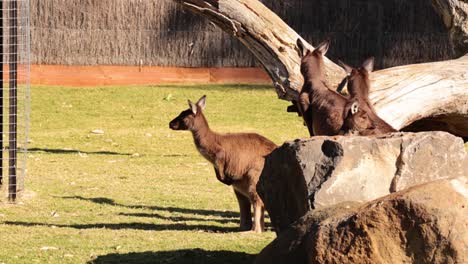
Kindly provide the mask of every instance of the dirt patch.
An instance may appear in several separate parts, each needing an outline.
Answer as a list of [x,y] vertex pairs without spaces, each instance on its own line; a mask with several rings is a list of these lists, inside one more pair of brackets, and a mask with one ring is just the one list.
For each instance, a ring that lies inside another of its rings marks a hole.
[[176,67],[126,66],[75,66],[53,65],[31,65],[31,84],[42,85],[84,86],[130,85],[145,85],[187,83],[195,84],[206,83],[217,83],[222,84],[237,83],[260,84],[270,84],[271,80],[262,68],[180,68]]
[[17,201],[13,202],[8,201],[8,192],[6,188],[6,186],[5,186],[0,189],[0,191],[2,194],[0,197],[0,207],[5,207],[14,206],[20,204],[22,204],[27,201],[34,199],[37,195],[37,193],[31,190],[25,190],[18,192],[17,197]]

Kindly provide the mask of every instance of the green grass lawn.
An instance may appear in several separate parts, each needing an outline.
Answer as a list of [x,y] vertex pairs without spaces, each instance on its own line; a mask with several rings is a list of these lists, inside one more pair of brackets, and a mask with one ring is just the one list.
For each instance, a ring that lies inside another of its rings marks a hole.
[[[196,152],[190,132],[169,130],[168,124],[171,119],[187,108],[187,99],[197,100],[203,93],[207,95],[206,115],[211,127],[218,132],[257,132],[280,144],[286,140],[307,136],[307,131],[298,117],[285,111],[288,103],[277,99],[273,88],[264,86],[183,86],[80,88],[33,86],[31,90],[31,122],[26,191],[18,204],[11,205],[4,202],[0,204],[0,263],[241,263],[250,262],[257,253],[276,236],[271,231],[261,234],[246,234],[237,232],[239,218],[237,204],[231,188],[223,185],[216,180],[212,167]],[[91,134],[94,129],[103,129],[104,135]]]

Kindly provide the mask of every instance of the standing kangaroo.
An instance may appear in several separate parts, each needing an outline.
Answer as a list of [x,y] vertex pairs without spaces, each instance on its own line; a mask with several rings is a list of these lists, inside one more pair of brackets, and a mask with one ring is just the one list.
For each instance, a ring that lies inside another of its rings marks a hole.
[[345,119],[348,115],[351,109],[355,109],[351,106],[352,102],[340,94],[328,88],[324,81],[324,63],[323,58],[329,47],[329,41],[321,42],[313,51],[307,50],[299,37],[297,44],[301,58],[301,72],[304,78],[304,84],[298,99],[298,106],[300,113],[303,117],[311,136],[318,135],[326,135],[331,136],[341,134]]
[[[261,233],[264,229],[264,205],[256,190],[256,186],[264,166],[265,157],[277,148],[276,144],[264,137],[260,135],[252,133],[243,133],[221,134],[212,131],[209,127],[206,119],[203,113],[206,103],[206,96],[202,96],[195,105],[189,100],[189,109],[181,112],[175,119],[170,122],[169,127],[174,130],[190,130],[192,133],[197,150],[209,161],[213,164],[216,176],[218,180],[227,185],[232,185],[240,208],[240,229],[243,231],[251,230],[257,233]],[[254,222],[252,226],[252,220],[251,205],[253,205],[254,217]]]
[[359,113],[347,119],[348,121],[346,125],[349,126],[351,131],[354,130],[360,135],[378,135],[397,131],[377,115],[373,106],[369,99],[370,82],[369,75],[373,70],[374,62],[374,58],[372,57],[364,61],[360,68],[356,69],[340,61],[339,63],[347,73],[348,86],[347,87],[351,101],[357,101],[359,108]]

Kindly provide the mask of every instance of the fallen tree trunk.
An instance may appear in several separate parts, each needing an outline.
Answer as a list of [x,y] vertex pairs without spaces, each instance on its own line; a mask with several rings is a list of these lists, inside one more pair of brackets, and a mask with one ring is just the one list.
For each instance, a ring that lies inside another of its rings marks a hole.
[[[423,64],[410,65],[391,68],[374,72],[371,76],[372,84],[370,99],[380,116],[387,122],[397,129],[403,129],[412,131],[427,130],[444,130],[459,136],[468,137],[468,55],[456,60]],[[271,78],[280,98],[292,101],[296,99],[302,86],[303,80],[300,70],[300,60],[296,40],[301,37],[274,13],[257,0],[174,0],[190,10],[202,15],[231,35],[239,39],[256,57],[261,63]],[[345,75],[344,71],[334,63],[327,59],[325,63],[326,69],[326,79],[329,87],[337,87]]]
[[447,131],[459,136],[468,137],[468,55],[456,60],[402,66],[381,70],[371,74],[372,84],[372,90],[370,94],[370,98],[380,117],[396,128],[410,131],[433,130],[440,130]]

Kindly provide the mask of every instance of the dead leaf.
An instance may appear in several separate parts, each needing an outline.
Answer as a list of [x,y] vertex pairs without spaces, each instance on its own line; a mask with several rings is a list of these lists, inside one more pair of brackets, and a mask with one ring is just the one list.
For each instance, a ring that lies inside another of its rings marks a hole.
[[58,250],[58,248],[57,247],[47,246],[43,246],[45,247],[41,247],[40,250],[44,251],[53,250]]
[[91,131],[92,134],[96,134],[100,135],[104,134],[104,131],[100,129],[96,129]]

